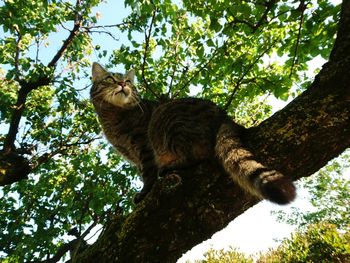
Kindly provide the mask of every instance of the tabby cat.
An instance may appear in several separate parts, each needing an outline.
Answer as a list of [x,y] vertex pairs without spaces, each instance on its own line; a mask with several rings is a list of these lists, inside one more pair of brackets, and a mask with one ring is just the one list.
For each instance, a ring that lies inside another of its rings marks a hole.
[[141,174],[145,186],[135,198],[135,202],[141,201],[151,189],[159,174],[163,171],[175,170],[210,159],[216,158],[221,162],[223,167],[233,180],[248,192],[260,198],[264,198],[279,204],[287,204],[295,198],[295,188],[291,180],[277,171],[266,167],[255,160],[251,152],[246,149],[240,139],[240,135],[245,129],[231,120],[226,113],[210,101],[196,98],[186,98],[166,101],[161,103],[156,101],[142,99],[141,100],[133,86],[134,76],[134,69],[124,74],[107,72],[99,63],[94,63],[92,69],[92,77],[93,85],[91,91],[91,98],[106,137],[115,148],[126,158],[135,164]]

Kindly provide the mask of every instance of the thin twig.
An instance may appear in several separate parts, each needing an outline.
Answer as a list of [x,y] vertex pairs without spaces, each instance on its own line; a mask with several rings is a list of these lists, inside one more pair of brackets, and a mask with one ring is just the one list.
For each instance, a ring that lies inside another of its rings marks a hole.
[[[110,25],[96,25],[92,24],[88,26],[84,26],[80,28],[83,29],[88,33],[91,33],[106,34],[116,41],[119,41],[112,33],[107,30],[107,28],[120,28],[127,25],[131,25],[131,23],[129,22],[122,22],[122,23]],[[104,31],[100,30],[95,30],[98,29],[104,29]]]
[[113,40],[118,41],[120,40],[118,39],[110,32],[106,30],[105,31],[95,30],[90,30],[86,32],[90,34],[96,33],[99,34],[105,34],[112,38]]
[[158,10],[156,7],[153,12],[153,13],[149,27],[148,32],[145,30],[145,44],[143,60],[141,70],[142,77],[146,90],[148,90],[157,98],[159,98],[159,96],[153,91],[151,87],[150,87],[145,75],[145,71],[149,49],[150,39],[152,32],[153,26],[155,22],[156,12],[157,14]]
[[47,162],[55,156],[59,154],[62,154],[70,148],[75,146],[86,145],[92,143],[93,141],[101,139],[103,137],[98,136],[84,141],[79,141],[79,140],[73,143],[63,143],[63,141],[61,141],[59,147],[49,153],[45,153],[40,156],[38,156],[36,161],[33,164],[32,162],[32,167],[31,167],[33,170],[37,168],[41,165]]
[[131,23],[129,22],[122,22],[122,23],[110,25],[96,25],[86,26],[82,28],[88,30],[92,29],[103,28],[103,29],[106,28],[112,28],[116,27],[117,28],[127,25],[131,25]]
[[[169,97],[170,94],[172,89],[175,76],[177,69],[177,65],[178,65],[177,61],[178,57],[178,46],[179,34],[177,34],[175,44],[174,55],[176,62],[173,66],[172,68],[171,81],[170,79],[169,89],[167,93],[167,97]],[[170,72],[170,69],[169,70]]]
[[225,110],[227,110],[229,106],[230,106],[232,102],[234,97],[239,89],[241,84],[244,79],[248,74],[251,70],[255,64],[257,64],[262,57],[273,47],[277,40],[276,39],[273,43],[260,54],[259,55],[247,68],[243,73],[236,83],[234,88],[231,94],[224,107]]
[[255,24],[254,29],[253,31],[255,32],[258,28],[266,22],[269,23],[267,19],[267,17],[268,13],[269,13],[276,3],[278,1],[274,0],[272,0],[265,3],[266,8],[263,14],[257,23]]
[[40,41],[40,37],[39,37],[37,38],[36,39],[36,52],[35,63],[37,64],[39,60],[39,53]]
[[79,237],[71,241],[60,246],[54,256],[46,260],[38,262],[37,261],[34,263],[55,263],[59,261],[68,251],[73,251],[71,258],[74,263],[74,257],[76,257],[76,255],[79,249],[81,243],[86,235],[88,235],[92,228],[96,226],[98,222],[99,221],[94,221],[84,233]]
[[300,11],[301,13],[299,24],[298,32],[297,37],[295,44],[294,54],[293,56],[292,65],[290,71],[289,78],[292,76],[294,67],[296,63],[298,50],[298,47],[300,43],[302,26],[304,21],[304,13],[306,9],[306,6],[304,1],[301,1],[299,6],[297,9],[297,11]]
[[251,29],[253,33],[257,31],[264,23],[268,23],[267,24],[271,21],[267,21],[267,18],[268,14],[277,2],[276,0],[272,0],[265,3],[265,5],[266,8],[259,21],[254,24],[249,21],[248,21],[241,19],[236,18],[232,13],[233,12],[228,11],[234,18],[234,20],[228,24],[232,26],[238,24],[242,24],[246,25],[251,28]]
[[[245,24],[250,27],[253,31],[254,32],[266,22],[268,23],[267,18],[268,13],[270,12],[276,2],[276,0],[271,0],[265,4],[266,8],[265,11],[259,20],[256,24],[253,24],[249,22],[244,20],[234,19],[235,20],[227,25],[227,26],[231,26],[236,23],[241,23]],[[185,84],[176,94],[175,97],[188,85],[192,82],[192,81],[201,71],[202,70],[207,67],[217,54],[218,50],[226,46],[226,40],[225,42],[222,46],[215,50],[215,51],[211,58],[204,64],[201,67]],[[240,83],[248,72],[245,72],[242,76],[238,83],[236,85],[225,107],[226,108],[232,103],[233,97],[237,90],[238,90]],[[262,53],[258,58],[259,60],[268,50],[267,51]],[[254,64],[247,69],[250,70],[251,68]]]
[[98,222],[98,220],[95,220],[84,232],[77,240],[77,243],[73,251],[72,250],[71,261],[73,262],[77,261],[75,260],[77,255],[82,242],[84,241],[84,239],[97,224]]
[[17,41],[16,39],[16,44],[15,59],[14,64],[16,75],[15,80],[19,81],[19,65],[20,47],[20,43],[22,39],[22,36],[19,30],[17,25],[14,25],[14,28],[18,36]]
[[219,50],[225,47],[227,42],[225,41],[222,46],[221,46],[214,51],[211,56],[206,62],[199,65],[197,67],[199,66],[199,69],[195,71],[193,75],[183,84],[181,88],[177,89],[179,90],[174,94],[174,98],[176,98],[180,93],[183,90],[188,86],[190,85],[190,84],[198,75],[203,69],[207,68],[210,63],[211,63],[218,53]]

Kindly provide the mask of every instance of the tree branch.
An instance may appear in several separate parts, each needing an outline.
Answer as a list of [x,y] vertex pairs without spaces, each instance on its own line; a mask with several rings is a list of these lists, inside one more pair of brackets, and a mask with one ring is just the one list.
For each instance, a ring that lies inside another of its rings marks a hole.
[[294,53],[293,57],[292,64],[290,71],[289,77],[291,77],[293,73],[293,69],[296,62],[296,59],[298,50],[299,42],[300,44],[302,26],[304,21],[304,13],[307,7],[307,6],[304,1],[301,1],[299,6],[296,10],[301,12],[299,23],[299,27],[298,30],[297,38],[295,42],[295,46]]
[[[174,53],[175,63],[171,69],[169,67],[168,72],[168,74],[171,78],[167,94],[166,96],[169,97],[170,94],[173,87],[173,84],[176,72],[177,72],[178,60],[178,47],[179,33],[178,35],[177,33],[175,42]],[[170,70],[172,70],[172,73],[170,76],[169,72],[170,74]]]
[[236,82],[235,86],[228,99],[224,107],[224,108],[226,111],[231,104],[235,95],[239,88],[242,82],[251,70],[260,60],[274,45],[277,41],[278,40],[274,40],[272,44],[269,46],[260,54],[258,56],[247,68]]
[[70,251],[71,253],[71,258],[69,262],[74,262],[74,258],[79,249],[81,244],[84,240],[84,239],[97,224],[99,222],[95,221],[87,228],[81,236],[77,235],[75,239],[66,243],[62,244],[58,249],[54,256],[46,260],[42,261],[35,261],[30,263],[54,263],[59,262],[62,257],[68,252]]
[[141,75],[146,89],[150,91],[156,98],[159,98],[158,94],[156,94],[150,86],[147,80],[145,75],[147,60],[149,49],[150,40],[154,23],[155,21],[156,14],[158,11],[158,10],[155,6],[149,27],[148,32],[145,30],[145,46],[144,51],[143,60],[141,68]]
[[0,151],[0,186],[7,185],[26,179],[27,179],[29,173],[30,173],[31,169],[30,165],[27,159],[20,155],[16,153],[12,152],[4,153]]
[[88,31],[90,31],[92,29],[103,28],[101,29],[110,28],[119,28],[127,25],[131,25],[131,23],[129,22],[121,22],[123,23],[108,25],[96,25],[86,26],[82,28]]
[[14,28],[17,33],[16,48],[15,55],[14,66],[16,74],[15,75],[15,80],[18,81],[20,79],[19,74],[19,65],[20,47],[20,43],[22,39],[22,36],[19,30],[17,25],[14,25]]
[[96,225],[97,225],[98,221],[94,221],[84,232],[77,240],[78,241],[73,251],[72,252],[71,258],[71,262],[75,262],[76,257],[78,253],[82,243],[84,240],[84,239]]
[[[175,98],[179,95],[181,91],[190,85],[192,81],[196,78],[203,69],[207,68],[209,64],[213,61],[219,52],[219,50],[223,49],[226,47],[227,41],[225,41],[222,46],[218,47],[211,55],[206,61],[196,66],[197,67],[199,67],[193,74],[190,78],[186,78],[187,80],[182,86],[182,87],[178,89],[178,91],[174,94],[173,98]],[[188,69],[187,70],[188,72]]]
[[258,21],[254,24],[248,21],[240,19],[237,18],[232,15],[232,12],[229,11],[230,13],[234,19],[233,21],[228,24],[231,26],[238,24],[243,24],[247,25],[251,29],[253,33],[257,31],[264,23],[268,23],[271,21],[267,21],[267,18],[268,14],[277,2],[276,0],[270,0],[265,3],[265,6],[266,8],[264,12]]
[[56,54],[48,64],[47,66],[49,67],[53,67],[54,68],[59,59],[60,59],[66,50],[78,33],[81,27],[82,18],[78,12],[80,5],[80,0],[78,0],[76,1],[75,12],[75,16],[73,29],[71,30],[69,35],[65,41],[63,43],[61,47]]
[[276,3],[278,1],[274,0],[269,0],[271,1],[267,1],[265,4],[266,9],[265,10],[259,21],[255,24],[253,30],[254,32],[262,25],[266,22],[266,23],[270,23],[267,20],[268,13],[269,13]]

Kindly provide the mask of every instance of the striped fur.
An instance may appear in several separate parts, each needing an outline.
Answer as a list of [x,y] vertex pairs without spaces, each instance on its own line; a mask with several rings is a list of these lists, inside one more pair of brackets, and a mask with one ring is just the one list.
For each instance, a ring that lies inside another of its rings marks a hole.
[[140,99],[133,87],[134,72],[130,71],[126,75],[109,73],[98,64],[94,62],[93,69],[93,86],[91,90],[91,97],[106,137],[119,152],[138,167],[144,182],[144,189],[135,197],[136,202],[140,201],[150,190],[158,175],[162,171],[176,170],[214,158],[220,160],[224,168],[234,181],[240,185],[246,191],[260,198],[264,198],[280,204],[287,204],[295,198],[295,188],[291,180],[277,171],[266,167],[255,160],[251,152],[245,148],[240,139],[240,133],[244,131],[244,128],[233,122],[226,113],[210,101],[193,98],[188,98],[173,100],[162,103]]

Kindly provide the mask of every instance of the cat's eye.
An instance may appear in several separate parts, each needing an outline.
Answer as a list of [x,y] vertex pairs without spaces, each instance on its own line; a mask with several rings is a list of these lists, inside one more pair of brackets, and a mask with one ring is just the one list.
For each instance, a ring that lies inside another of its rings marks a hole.
[[114,78],[110,76],[106,77],[104,81],[108,83],[114,84],[116,82]]

